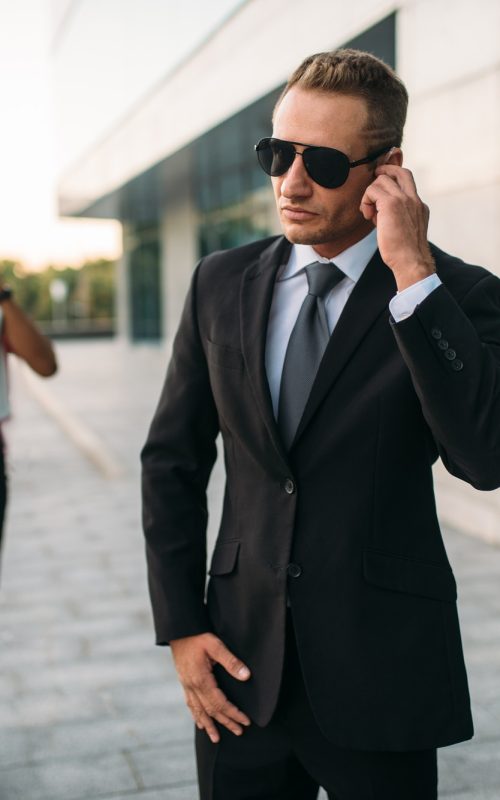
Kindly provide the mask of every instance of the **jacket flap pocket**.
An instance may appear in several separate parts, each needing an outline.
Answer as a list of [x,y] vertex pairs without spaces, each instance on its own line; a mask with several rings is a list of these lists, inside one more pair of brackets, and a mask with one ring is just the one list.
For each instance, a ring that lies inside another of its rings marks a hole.
[[207,339],[207,359],[213,364],[231,369],[240,369],[243,365],[243,357],[241,351],[235,348],[217,344]]
[[383,588],[438,600],[453,602],[457,596],[455,578],[450,568],[395,555],[373,550],[364,550],[364,577],[369,583]]
[[221,542],[217,544],[214,550],[208,575],[222,575],[231,573],[235,566],[240,545],[239,541],[230,541],[228,542]]

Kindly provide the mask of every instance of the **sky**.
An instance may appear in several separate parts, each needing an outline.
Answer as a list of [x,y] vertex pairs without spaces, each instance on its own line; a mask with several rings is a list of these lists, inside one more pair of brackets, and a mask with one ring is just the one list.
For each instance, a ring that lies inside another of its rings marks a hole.
[[0,0],[0,259],[9,258],[21,261],[28,269],[41,269],[48,263],[78,265],[87,258],[102,257],[116,258],[120,252],[120,224],[101,221],[95,223],[58,220],[56,210],[55,135],[48,55],[48,24],[47,7],[44,0]]
[[[48,264],[79,266],[84,260],[97,257],[118,258],[121,246],[121,226],[118,222],[59,219],[57,213],[57,176],[108,131],[141,96],[199,42],[243,0],[134,0],[0,0],[0,259],[11,258],[20,261],[29,269],[41,269]],[[151,25],[152,16],[159,24]]]

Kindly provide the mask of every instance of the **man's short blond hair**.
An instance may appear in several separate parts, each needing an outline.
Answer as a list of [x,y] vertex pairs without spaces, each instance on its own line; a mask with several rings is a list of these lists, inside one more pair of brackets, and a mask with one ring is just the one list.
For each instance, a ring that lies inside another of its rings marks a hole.
[[338,93],[362,98],[366,102],[369,120],[366,133],[371,145],[375,146],[392,145],[397,146],[401,145],[408,104],[408,93],[403,83],[390,66],[368,52],[345,48],[337,50],[319,53],[306,58],[292,74],[276,105],[275,110],[289,90],[294,86],[309,90],[314,90],[327,93]]

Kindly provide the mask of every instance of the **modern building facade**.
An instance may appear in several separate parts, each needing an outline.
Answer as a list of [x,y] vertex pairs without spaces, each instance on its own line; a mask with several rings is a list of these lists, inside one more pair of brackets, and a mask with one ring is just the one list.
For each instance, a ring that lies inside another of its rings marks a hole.
[[[55,90],[63,154],[59,187],[59,208],[62,215],[118,219],[123,223],[123,250],[118,279],[118,321],[120,337],[130,342],[169,342],[176,328],[192,269],[201,256],[212,250],[239,244],[279,231],[269,181],[257,165],[253,145],[271,131],[271,110],[288,75],[307,54],[346,45],[371,51],[395,67],[410,91],[410,109],[403,148],[407,165],[413,170],[420,193],[431,209],[430,235],[439,246],[500,273],[500,63],[498,56],[500,4],[495,0],[403,0],[399,2],[322,0],[265,0],[227,1],[215,24],[208,19],[199,39],[173,64],[158,32],[171,28],[171,3],[121,1],[116,9],[116,35],[129,44],[128,51],[119,51],[123,70],[110,78],[107,72],[88,69],[88,79],[68,89],[67,75],[82,75],[82,62],[89,59],[99,65],[105,51],[118,46],[109,21],[109,5],[95,0],[55,0],[53,53]],[[460,493],[439,470],[437,476],[449,521],[477,529],[478,497],[460,484]],[[500,501],[497,493],[480,497],[484,536],[498,537]],[[92,123],[94,97],[102,98],[102,112],[85,138],[71,120],[77,112]],[[132,33],[123,21],[140,7],[144,10]],[[108,104],[101,88],[107,82]],[[122,83],[126,73],[129,90]]]

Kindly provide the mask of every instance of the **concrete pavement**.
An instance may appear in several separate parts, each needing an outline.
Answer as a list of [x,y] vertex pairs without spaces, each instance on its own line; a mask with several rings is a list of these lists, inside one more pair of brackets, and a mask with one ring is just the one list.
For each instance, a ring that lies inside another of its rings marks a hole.
[[[13,418],[7,429],[11,496],[0,595],[0,800],[197,800],[191,718],[185,709],[168,650],[154,647],[146,583],[139,506],[139,452],[159,393],[168,353],[152,347],[128,348],[120,343],[102,342],[59,344],[60,374],[48,382],[26,381],[20,369],[13,370]],[[440,750],[440,797],[456,800],[499,800],[500,789],[500,549],[449,530],[445,539],[458,580],[462,626],[474,705],[476,737],[472,742]],[[219,512],[223,475],[219,466],[211,483],[212,541]]]

